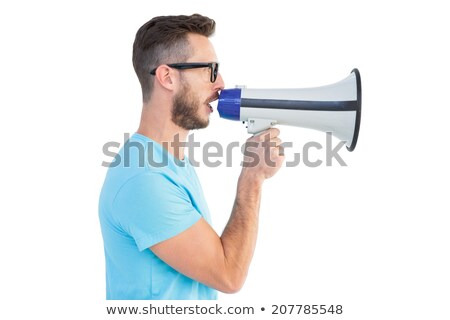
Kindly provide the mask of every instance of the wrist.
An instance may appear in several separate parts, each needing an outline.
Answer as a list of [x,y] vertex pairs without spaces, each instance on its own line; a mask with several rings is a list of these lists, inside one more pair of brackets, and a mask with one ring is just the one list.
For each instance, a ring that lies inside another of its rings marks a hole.
[[243,168],[239,177],[238,184],[239,185],[243,184],[249,187],[260,189],[262,187],[263,183],[265,180],[265,178],[259,175],[257,175],[253,172],[250,170],[245,169],[247,168]]

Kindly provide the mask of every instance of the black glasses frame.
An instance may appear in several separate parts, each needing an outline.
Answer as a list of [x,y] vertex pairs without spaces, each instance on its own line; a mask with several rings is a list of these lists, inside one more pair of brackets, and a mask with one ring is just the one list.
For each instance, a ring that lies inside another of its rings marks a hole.
[[[215,62],[207,63],[197,62],[193,62],[191,63],[179,63],[167,64],[169,67],[181,70],[198,68],[202,68],[209,67],[210,69],[210,80],[213,84],[217,79],[219,67],[219,63]],[[156,75],[156,71],[159,66],[150,71],[151,76],[152,75]]]

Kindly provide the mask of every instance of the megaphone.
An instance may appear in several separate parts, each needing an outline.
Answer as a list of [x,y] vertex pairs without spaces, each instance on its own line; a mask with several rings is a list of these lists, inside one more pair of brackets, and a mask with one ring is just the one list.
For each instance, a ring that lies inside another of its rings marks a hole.
[[245,88],[225,89],[221,91],[218,103],[218,111],[221,118],[242,121],[247,124],[248,133],[256,134],[278,124],[296,126],[330,132],[339,139],[346,142],[346,146],[349,151],[353,151],[357,142],[360,124],[361,112],[361,80],[359,70],[354,68],[348,77],[336,83],[319,87],[295,89],[251,89]]

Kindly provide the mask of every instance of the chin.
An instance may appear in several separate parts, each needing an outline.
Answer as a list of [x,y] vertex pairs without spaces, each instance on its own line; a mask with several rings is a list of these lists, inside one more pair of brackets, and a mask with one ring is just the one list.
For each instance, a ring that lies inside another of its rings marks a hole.
[[197,124],[198,125],[194,128],[197,129],[203,129],[208,127],[209,125],[209,119],[208,121]]

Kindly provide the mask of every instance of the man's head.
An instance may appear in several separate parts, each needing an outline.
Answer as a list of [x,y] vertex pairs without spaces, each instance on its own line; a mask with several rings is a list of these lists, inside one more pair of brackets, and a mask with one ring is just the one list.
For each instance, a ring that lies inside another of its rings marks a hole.
[[215,30],[215,23],[213,19],[197,14],[189,16],[167,16],[155,17],[143,25],[137,32],[133,47],[133,66],[141,84],[144,104],[150,99],[155,78],[150,72],[162,64],[166,64],[186,62],[192,54],[192,48],[189,43],[188,34],[195,34],[207,37],[211,36]]
[[212,111],[210,103],[218,98],[218,93],[224,86],[223,80],[218,71],[219,66],[214,48],[208,38],[214,33],[215,25],[214,20],[197,14],[190,16],[166,16],[154,18],[142,26],[137,33],[133,48],[133,64],[141,84],[143,95],[144,106],[151,105],[154,112],[159,114],[159,120],[169,116],[174,124],[186,130],[205,128],[209,122],[209,116]]

